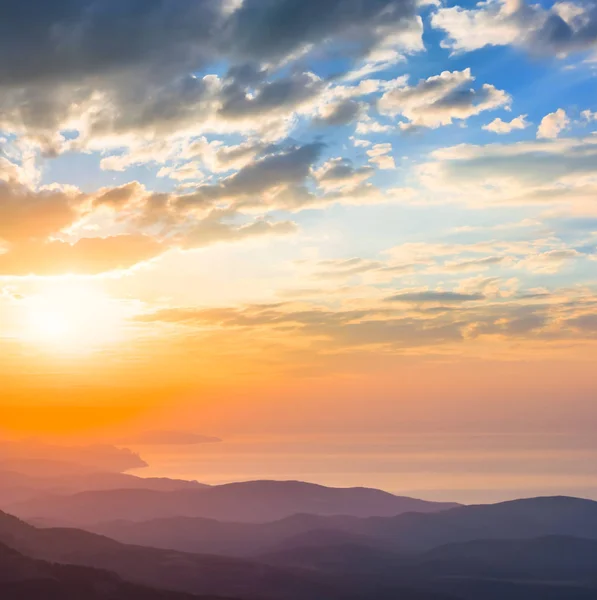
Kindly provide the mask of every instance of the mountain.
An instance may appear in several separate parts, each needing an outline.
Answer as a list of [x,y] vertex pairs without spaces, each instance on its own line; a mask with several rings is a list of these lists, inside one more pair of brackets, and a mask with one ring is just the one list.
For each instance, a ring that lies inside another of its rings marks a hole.
[[5,507],[10,512],[25,519],[42,518],[63,521],[78,525],[90,524],[118,519],[138,521],[169,517],[201,517],[227,521],[254,523],[278,520],[297,513],[308,513],[316,515],[350,515],[359,517],[378,516],[391,516],[411,511],[423,513],[440,511],[457,506],[453,503],[437,503],[397,496],[380,490],[365,488],[333,488],[302,482],[255,481],[169,492],[146,490],[124,490],[85,492],[74,495],[43,497]]
[[51,494],[56,495],[72,494],[87,491],[92,491],[122,489],[144,489],[158,491],[173,491],[187,489],[197,489],[208,486],[199,482],[164,478],[144,478],[124,473],[86,471],[55,475],[32,475],[15,471],[0,470],[0,508],[5,508],[15,503],[23,502]]
[[312,534],[295,538],[286,548],[261,556],[259,560],[282,567],[305,568],[350,580],[353,585],[367,587],[379,586],[388,588],[397,583],[419,590],[431,590],[452,595],[463,600],[511,600],[585,600],[597,598],[597,541],[570,537],[557,536],[527,540],[485,540],[444,546],[425,553],[403,554],[372,545],[369,540],[339,536],[329,537]]
[[597,502],[573,498],[555,497],[512,501],[498,504],[459,507],[435,513],[408,513],[392,517],[361,518],[341,515],[329,516],[300,514],[267,523],[238,523],[188,517],[176,517],[137,522],[119,520],[88,526],[91,531],[128,543],[161,547],[191,552],[210,553],[234,556],[254,556],[286,550],[307,545],[308,535],[320,546],[337,544],[339,533],[386,551],[399,552],[422,552],[441,545],[484,539],[527,539],[550,536],[572,536],[597,539]]
[[422,551],[446,544],[484,539],[526,539],[556,535],[571,536],[597,539],[597,501],[568,497],[540,497],[510,501],[488,505],[463,506],[435,514],[410,513],[387,519],[374,518],[350,524],[351,530],[389,541],[397,547],[411,551]]
[[[295,533],[287,536],[270,551],[250,559],[188,553],[171,550],[123,544],[103,536],[75,529],[39,529],[0,512],[0,542],[36,559],[89,567],[110,571],[135,584],[193,594],[226,596],[255,600],[375,600],[505,600],[594,600],[597,596],[597,539],[581,539],[569,536],[551,536],[528,539],[489,539],[443,545],[430,550],[398,550],[406,541],[393,539],[397,521],[412,522],[413,514],[390,518],[322,517],[303,515],[268,524],[224,524],[231,527],[252,528],[253,534],[263,528]],[[503,528],[507,512],[518,515],[529,511],[535,502],[521,500],[522,506],[515,504],[487,506],[488,514],[479,513],[479,506],[456,509],[456,519],[461,525],[467,521],[459,511],[474,508],[468,523],[477,525],[461,535],[472,535],[487,526],[486,520],[501,514]],[[548,524],[543,519],[548,512],[554,519],[554,527],[576,527],[580,524],[571,516],[569,499],[537,499],[538,512],[535,523]],[[576,515],[578,519],[590,520],[593,504],[578,500]],[[336,529],[319,529],[313,526],[320,523],[335,524]],[[428,517],[443,517],[454,510]],[[370,533],[356,532],[359,528]]]
[[578,538],[567,536],[548,536],[524,540],[481,540],[438,547],[418,557],[420,564],[432,565],[435,570],[446,576],[470,576],[476,568],[484,575],[497,578],[546,580],[559,581],[576,581],[597,587],[597,540]]
[[285,547],[260,556],[261,561],[283,567],[298,567],[345,573],[368,575],[384,578],[431,580],[442,578],[489,578],[497,580],[519,580],[549,582],[565,582],[597,587],[597,541],[566,536],[553,536],[523,540],[485,540],[442,546],[427,552],[405,554],[374,545],[367,539],[338,536],[333,539],[315,535],[307,535],[296,539]]
[[[0,542],[25,555],[41,560],[90,567],[110,571],[129,581],[147,586],[194,594],[245,598],[251,600],[365,600],[370,597],[371,581],[355,586],[345,578],[326,573],[305,569],[280,568],[255,561],[217,556],[194,554],[123,544],[101,536],[75,529],[38,529],[4,513],[0,513]],[[397,596],[405,600],[447,600],[451,598],[438,591],[424,591],[414,590],[396,581],[387,588],[379,588],[379,598],[389,600]]]
[[177,517],[138,522],[119,520],[84,527],[90,531],[115,539],[124,543],[165,548],[196,553],[207,553],[231,556],[253,556],[273,551],[279,546],[285,548],[296,537],[301,538],[296,544],[303,545],[304,537],[319,534],[325,539],[325,543],[340,537],[349,539],[367,537],[366,534],[351,533],[350,523],[359,524],[361,520],[353,517],[319,517],[311,515],[294,515],[281,520],[265,523],[252,523],[224,522],[210,519],[187,517]]
[[567,584],[548,584],[531,582],[511,581],[503,581],[487,579],[477,579],[466,578],[462,579],[447,579],[437,581],[426,587],[428,591],[438,588],[444,593],[453,595],[453,597],[462,600],[595,600],[597,596],[597,589]]
[[83,600],[156,600],[200,600],[200,597],[173,592],[156,590],[132,584],[109,572],[89,568],[54,564],[28,557],[0,543],[0,599],[5,600]]

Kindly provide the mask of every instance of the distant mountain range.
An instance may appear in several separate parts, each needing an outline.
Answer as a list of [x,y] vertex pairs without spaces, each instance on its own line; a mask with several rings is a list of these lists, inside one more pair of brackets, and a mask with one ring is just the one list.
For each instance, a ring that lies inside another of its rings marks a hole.
[[[119,472],[97,472],[93,467],[75,468],[56,463],[44,474],[42,461],[36,460],[24,470],[0,471],[0,516],[0,600],[185,600],[213,598],[236,600],[518,600],[597,600],[597,502],[569,497],[530,498],[490,505],[463,506],[453,503],[434,503],[367,488],[333,488],[302,482],[256,481],[214,486],[174,479],[146,479]],[[92,457],[110,455],[111,451],[93,449]]]
[[[75,571],[85,589],[106,589],[93,583],[105,577],[115,591],[113,599],[132,582],[130,599],[159,598],[170,600],[171,596],[151,596],[152,588],[205,596],[221,596],[243,600],[391,600],[595,600],[597,596],[597,502],[574,498],[556,497],[520,500],[491,505],[461,506],[434,513],[410,513],[389,517],[298,515],[266,523],[221,522],[194,518],[177,518],[138,522],[108,522],[96,528],[131,544],[74,528],[37,528],[4,513],[0,513],[0,543],[21,554],[19,560],[31,559],[90,568],[91,572]],[[0,553],[0,572],[11,572],[14,554]],[[33,595],[16,597],[33,600],[70,598],[65,596],[39,596],[37,590]],[[59,570],[51,579],[61,585],[64,572]],[[24,585],[40,586],[37,575]],[[89,599],[104,599],[90,594]],[[177,546],[194,552],[182,552]]]
[[[122,544],[105,537],[75,529],[38,529],[4,513],[0,513],[0,542],[22,554],[38,560],[89,567],[110,571],[135,584],[200,595],[215,595],[233,598],[276,600],[330,600],[353,599],[364,600],[369,592],[363,587],[352,588],[352,583],[333,574],[306,569],[283,568],[256,561],[209,555],[193,554]],[[440,592],[414,590],[400,582],[392,583],[387,593],[399,593],[404,600],[450,600]]]
[[[164,478],[142,478],[130,474],[114,472],[78,471],[74,469],[70,472],[63,472],[56,474],[56,463],[52,462],[53,469],[44,475],[38,473],[34,475],[14,470],[0,470],[0,509],[7,509],[13,504],[23,502],[48,495],[65,495],[78,493],[84,491],[93,491],[123,489],[141,489],[153,491],[173,491],[187,489],[196,489],[208,486],[199,482]],[[36,465],[41,469],[43,464],[36,461]],[[14,468],[19,465],[11,464]]]
[[200,600],[198,596],[148,588],[127,582],[110,572],[78,566],[54,564],[24,556],[13,549],[0,543],[0,599],[5,600]]
[[422,552],[443,545],[482,539],[511,540],[551,536],[573,536],[597,539],[597,502],[573,498],[554,497],[520,500],[490,505],[462,506],[435,513],[410,512],[393,517],[362,518],[338,515],[330,516],[302,514],[271,522],[258,524],[223,522],[200,518],[176,517],[137,522],[119,520],[89,526],[89,530],[129,543],[156,546],[192,552],[206,552],[234,556],[254,556],[295,546],[336,544],[339,538],[366,543],[395,552]]
[[[62,524],[87,525],[116,519],[138,521],[169,517],[198,517],[228,521],[255,523],[271,521],[302,513],[324,516],[329,515],[346,515],[358,517],[381,516],[393,516],[412,511],[423,513],[441,511],[458,505],[454,503],[439,503],[398,496],[376,489],[362,488],[333,488],[302,482],[255,481],[171,491],[159,491],[155,489],[114,489],[106,491],[89,491],[71,495],[49,496],[45,494],[25,502],[4,506],[6,510],[24,519],[34,519],[41,518]],[[137,480],[134,487],[141,482]]]

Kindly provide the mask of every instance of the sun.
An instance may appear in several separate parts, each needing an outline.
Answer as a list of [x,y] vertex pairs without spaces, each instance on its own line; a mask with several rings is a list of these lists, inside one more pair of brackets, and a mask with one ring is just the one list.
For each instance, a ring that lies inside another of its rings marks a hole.
[[118,343],[123,336],[126,318],[121,303],[110,297],[91,285],[71,285],[64,284],[55,286],[24,299],[24,316],[22,336],[28,343],[58,352],[83,353],[103,348],[108,345]]

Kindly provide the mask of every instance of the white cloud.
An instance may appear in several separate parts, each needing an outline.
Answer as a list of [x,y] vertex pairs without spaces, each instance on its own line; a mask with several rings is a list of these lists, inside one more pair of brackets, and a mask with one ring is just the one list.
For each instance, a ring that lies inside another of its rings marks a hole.
[[472,87],[475,80],[469,67],[462,71],[445,71],[440,74],[421,81],[415,86],[411,86],[398,84],[395,88],[385,93],[379,101],[378,106],[381,113],[394,116],[400,115],[408,119],[408,123],[401,123],[400,128],[405,129],[413,127],[424,127],[435,128],[453,123],[454,120],[465,120],[484,111],[510,105],[511,99],[507,93],[489,84],[484,84],[479,88]]
[[597,136],[588,136],[584,138],[567,138],[535,140],[508,144],[495,144],[479,145],[463,144],[436,150],[430,154],[429,160],[415,167],[415,172],[432,200],[461,202],[473,205],[512,204],[561,204],[569,210],[574,207],[596,214],[595,199],[597,195]]
[[366,152],[369,157],[369,162],[376,165],[383,170],[392,170],[396,168],[396,165],[394,159],[390,154],[393,150],[391,143],[375,144],[371,149]]
[[545,116],[542,120],[537,131],[537,139],[556,139],[562,131],[567,128],[570,123],[570,121],[565,111],[561,108],[556,111]]
[[526,47],[533,53],[565,56],[574,52],[587,51],[597,46],[597,5],[593,3],[556,2],[549,8],[542,7],[539,3],[530,4],[523,0],[487,0],[470,9],[457,6],[441,8],[434,13],[431,19],[432,27],[446,31],[447,38],[442,45],[455,51],[470,51],[489,46],[514,45]]
[[522,130],[529,126],[529,123],[526,119],[527,115],[522,115],[515,118],[508,122],[504,121],[500,118],[495,119],[487,125],[482,126],[482,129],[498,134],[506,134],[511,132],[514,130]]

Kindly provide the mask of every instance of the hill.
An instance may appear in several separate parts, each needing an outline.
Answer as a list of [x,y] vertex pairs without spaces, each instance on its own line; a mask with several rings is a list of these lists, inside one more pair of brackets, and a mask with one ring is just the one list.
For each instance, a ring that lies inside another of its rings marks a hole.
[[209,600],[197,596],[153,589],[135,585],[125,581],[114,574],[104,571],[89,568],[55,564],[30,558],[0,543],[0,597],[4,600],[83,600],[157,600]]
[[442,545],[486,539],[528,539],[552,536],[571,536],[597,539],[597,502],[575,498],[549,497],[513,501],[496,504],[459,507],[434,513],[407,513],[393,517],[363,518],[339,515],[331,516],[299,514],[269,523],[252,523],[222,522],[211,519],[184,517],[165,518],[139,522],[120,520],[89,526],[90,530],[125,542],[194,552],[211,553],[234,556],[255,556],[305,545],[305,535],[316,539],[319,546],[331,545],[337,542],[338,532],[357,537],[378,548],[395,552],[422,552]]
[[397,496],[380,490],[365,488],[333,488],[302,482],[255,481],[238,483],[195,489],[166,492],[144,489],[132,490],[92,491],[72,495],[46,496],[9,506],[6,510],[24,519],[42,518],[82,525],[114,520],[138,521],[170,517],[200,517],[226,521],[253,523],[266,522],[281,519],[299,513],[308,513],[316,515],[350,515],[358,517],[381,516],[392,516],[411,511],[423,513],[441,511],[458,505],[451,503],[437,503]]
[[65,495],[79,493],[85,491],[93,491],[123,489],[142,489],[158,491],[173,491],[185,489],[197,489],[208,486],[199,482],[164,478],[144,478],[125,473],[102,472],[98,471],[65,473],[51,475],[29,474],[16,471],[0,470],[0,508],[5,508],[13,504],[46,497],[48,495]]
[[[245,598],[251,600],[364,600],[370,597],[370,582],[364,582],[362,586],[354,586],[346,580],[324,572],[302,569],[282,568],[255,561],[217,556],[194,554],[123,544],[101,536],[75,529],[38,529],[4,513],[0,513],[0,542],[27,556],[46,561],[89,567],[110,571],[129,581],[146,586],[206,596],[214,595]],[[392,598],[398,593],[403,600],[450,600],[439,591],[419,591],[393,582],[388,590],[380,590],[380,598]]]

